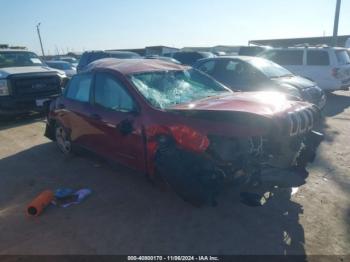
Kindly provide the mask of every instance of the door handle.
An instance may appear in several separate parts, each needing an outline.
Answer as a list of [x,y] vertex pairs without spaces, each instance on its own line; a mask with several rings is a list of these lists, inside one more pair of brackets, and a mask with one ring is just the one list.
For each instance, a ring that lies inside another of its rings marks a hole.
[[90,114],[90,118],[94,120],[101,120],[101,116],[97,114],[93,113],[94,114]]

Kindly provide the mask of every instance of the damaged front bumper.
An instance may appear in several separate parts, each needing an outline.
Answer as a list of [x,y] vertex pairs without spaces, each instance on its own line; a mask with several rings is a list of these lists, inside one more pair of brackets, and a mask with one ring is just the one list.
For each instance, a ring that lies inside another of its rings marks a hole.
[[[303,136],[298,149],[294,148],[293,164],[286,166],[275,166],[268,164],[277,162],[267,160],[262,155],[260,142],[255,141],[247,141],[238,145],[231,141],[232,145],[227,141],[221,145],[212,138],[211,142],[212,146],[203,154],[195,154],[177,147],[174,143],[168,141],[160,145],[156,158],[157,171],[168,184],[185,200],[197,206],[206,205],[216,205],[216,199],[223,189],[224,185],[228,184],[239,188],[243,202],[247,201],[247,196],[253,195],[262,197],[267,192],[259,189],[282,187],[297,187],[304,184],[308,175],[306,168],[307,163],[314,161],[317,148],[323,139],[323,135],[315,131],[311,131]],[[234,154],[235,146],[245,147],[245,154],[236,154],[234,160],[230,162],[221,161],[230,154]]]

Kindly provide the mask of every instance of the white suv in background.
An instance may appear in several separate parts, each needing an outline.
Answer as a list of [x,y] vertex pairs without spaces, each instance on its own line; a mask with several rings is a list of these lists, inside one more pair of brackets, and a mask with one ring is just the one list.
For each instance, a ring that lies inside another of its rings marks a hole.
[[308,78],[317,83],[319,87],[326,91],[345,90],[349,90],[350,84],[350,58],[346,48],[330,47],[310,47],[306,46],[304,47],[275,48],[262,52],[259,56],[266,58],[286,68],[295,74]]

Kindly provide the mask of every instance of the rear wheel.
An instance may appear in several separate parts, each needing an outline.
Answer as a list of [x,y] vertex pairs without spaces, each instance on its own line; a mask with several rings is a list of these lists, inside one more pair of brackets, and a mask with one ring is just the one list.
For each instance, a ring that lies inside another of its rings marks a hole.
[[55,140],[58,147],[64,155],[68,155],[67,156],[72,154],[72,144],[69,136],[66,130],[61,124],[57,123],[56,122],[55,131]]

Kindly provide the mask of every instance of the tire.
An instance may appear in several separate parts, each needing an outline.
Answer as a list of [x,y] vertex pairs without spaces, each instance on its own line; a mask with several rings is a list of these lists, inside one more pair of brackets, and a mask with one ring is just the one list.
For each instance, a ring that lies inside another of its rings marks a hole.
[[54,134],[55,136],[55,140],[56,144],[62,153],[66,156],[71,156],[72,154],[72,143],[69,135],[66,129],[66,128],[63,127],[63,125],[57,122],[56,121]]
[[224,177],[223,172],[215,167],[211,162],[206,160],[199,155],[174,147],[169,148],[158,151],[156,157],[156,167],[160,177],[184,200],[198,207],[206,205],[213,206],[217,206],[216,199],[222,188]]

